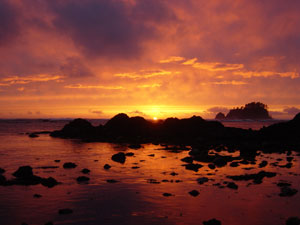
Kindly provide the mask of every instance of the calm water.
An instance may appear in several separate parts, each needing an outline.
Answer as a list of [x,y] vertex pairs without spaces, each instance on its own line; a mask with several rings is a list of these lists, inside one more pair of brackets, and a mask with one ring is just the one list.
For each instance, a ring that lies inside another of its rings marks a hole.
[[[209,169],[206,164],[197,172],[185,170],[180,159],[188,156],[188,151],[183,151],[176,153],[164,150],[158,145],[144,145],[142,149],[136,150],[129,149],[125,146],[105,143],[84,143],[74,140],[67,140],[52,138],[47,135],[41,135],[37,138],[31,139],[24,133],[34,131],[60,129],[67,121],[48,122],[34,121],[0,121],[0,166],[7,171],[3,174],[8,178],[12,178],[11,174],[20,166],[29,165],[33,167],[36,175],[43,177],[53,177],[63,183],[50,189],[41,185],[0,187],[0,225],[17,225],[23,222],[36,225],[51,221],[55,224],[74,224],[78,225],[101,224],[160,224],[181,225],[185,224],[198,225],[205,220],[216,218],[226,225],[252,225],[285,224],[285,220],[291,216],[300,216],[300,193],[290,197],[279,197],[280,190],[275,183],[279,181],[286,181],[292,183],[292,188],[300,189],[299,166],[299,156],[293,151],[293,167],[289,169],[270,166],[262,168],[266,171],[273,171],[278,173],[276,177],[264,179],[262,184],[255,185],[248,181],[239,181],[235,182],[239,186],[238,190],[217,187],[212,184],[231,181],[227,176],[262,171],[257,166],[262,160],[266,160],[270,163],[280,161],[281,166],[286,164],[286,154],[262,154],[258,156],[256,165],[242,165],[235,168],[228,166],[214,170]],[[134,157],[127,157],[125,164],[120,164],[111,160],[111,155],[120,151],[133,152]],[[91,169],[89,184],[77,184],[76,177],[83,175],[80,171],[84,168]],[[66,162],[75,162],[78,168],[66,170],[61,167]],[[65,215],[58,215],[58,209],[69,208],[73,210],[73,214]],[[210,179],[207,183],[201,185],[195,180],[204,176]],[[188,194],[192,190],[198,190],[200,193],[196,198]],[[42,166],[60,166],[56,169],[38,169]],[[108,170],[104,170],[103,166],[107,163],[113,166]],[[116,179],[118,183],[107,183],[106,179]],[[163,197],[164,192],[172,193],[170,197]],[[38,199],[32,197],[35,193],[43,196]],[[155,179],[158,183],[150,183],[149,179]],[[240,152],[234,152],[233,156],[238,156]],[[58,164],[53,160],[61,160]]]

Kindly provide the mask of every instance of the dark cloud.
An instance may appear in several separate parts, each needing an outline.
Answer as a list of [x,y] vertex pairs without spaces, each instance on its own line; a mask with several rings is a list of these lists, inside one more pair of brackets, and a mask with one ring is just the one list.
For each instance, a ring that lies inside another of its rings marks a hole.
[[94,57],[97,56],[104,56],[120,58],[129,57],[137,57],[142,53],[144,41],[156,39],[159,34],[155,23],[162,23],[174,18],[168,8],[161,2],[146,0],[139,0],[135,5],[119,0],[101,0],[103,1],[91,0],[84,1],[78,0],[68,0],[64,1],[52,0],[49,4],[55,15],[54,26],[62,33],[71,37],[74,42],[86,55]]
[[66,61],[60,68],[63,74],[69,77],[73,78],[77,78],[88,77],[93,76],[93,74],[89,68],[78,58],[72,57],[73,58],[68,58]]
[[288,114],[291,115],[297,115],[295,114],[300,113],[300,109],[295,107],[287,107],[289,108],[285,108],[283,111],[283,112]]
[[90,112],[98,115],[102,115],[103,113],[103,111],[97,110],[93,111]]
[[10,41],[17,36],[18,32],[19,32],[19,28],[17,20],[17,12],[13,6],[6,0],[1,0],[0,3],[0,46]]
[[207,112],[212,113],[220,113],[218,112],[226,113],[230,110],[229,109],[225,107],[214,107],[207,109]]

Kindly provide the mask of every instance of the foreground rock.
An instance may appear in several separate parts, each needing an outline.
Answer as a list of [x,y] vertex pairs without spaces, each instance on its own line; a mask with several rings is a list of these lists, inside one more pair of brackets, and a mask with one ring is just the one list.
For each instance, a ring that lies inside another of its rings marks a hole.
[[126,159],[126,155],[124,153],[120,152],[118,153],[113,155],[111,159],[116,162],[123,163],[125,163]]
[[221,222],[219,220],[215,219],[210,219],[212,220],[205,221],[204,220],[203,225],[221,225]]
[[261,172],[254,174],[237,175],[235,176],[226,176],[229,178],[236,181],[246,181],[253,180],[255,184],[256,183],[261,183],[263,179],[263,178],[267,177],[270,178],[276,176],[276,173],[272,172],[259,171]]
[[[234,148],[239,150],[243,153],[254,153],[259,149],[263,151],[274,152],[285,151],[288,146],[294,147],[300,151],[300,135],[298,131],[300,130],[300,113],[296,115],[294,119],[288,122],[278,123],[262,129],[258,131],[249,129],[249,130],[239,128],[225,127],[218,121],[207,121],[198,116],[194,116],[186,119],[170,118],[156,122],[148,121],[141,117],[128,117],[126,114],[122,113],[115,116],[104,125],[92,126],[88,121],[81,119],[76,119],[65,126],[62,130],[52,132],[50,135],[54,137],[83,139],[85,141],[93,141],[134,144],[128,147],[135,149],[140,148],[142,143],[168,143],[168,145],[183,146],[187,146],[200,145],[198,152],[208,151],[212,147],[216,147],[219,142],[225,145],[231,145],[234,143]],[[214,156],[215,161],[208,158],[203,160],[209,159],[208,163],[212,163],[217,167],[221,167],[233,161],[228,157],[218,157]],[[245,115],[252,110],[252,105],[258,105],[262,103],[250,103],[245,106]],[[202,160],[201,157],[194,155],[193,160]],[[265,118],[269,116],[262,110],[262,114],[266,115],[258,118]],[[265,163],[260,165],[263,167]]]
[[6,180],[6,178],[4,176],[0,175],[0,185],[4,186],[19,185],[23,185],[27,186],[32,185],[36,185],[40,184],[46,187],[51,188],[59,184],[55,179],[51,177],[47,178],[43,178],[38,176],[36,176],[33,174],[32,167],[28,166],[22,166],[20,167],[19,167],[17,171],[16,171],[12,174],[15,178],[16,179]]
[[64,208],[66,209],[59,209],[58,213],[61,215],[64,215],[73,213],[73,210],[68,208]]
[[63,168],[68,169],[75,168],[78,166],[74,163],[70,162],[67,162],[63,164]]
[[291,217],[287,219],[286,224],[287,225],[300,225],[300,219],[297,217]]

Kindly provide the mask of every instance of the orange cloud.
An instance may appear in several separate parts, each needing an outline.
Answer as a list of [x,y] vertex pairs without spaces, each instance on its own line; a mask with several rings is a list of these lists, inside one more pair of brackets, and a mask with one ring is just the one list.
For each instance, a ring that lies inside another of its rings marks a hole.
[[23,77],[18,76],[14,76],[5,78],[2,79],[3,82],[8,82],[6,83],[10,85],[15,84],[27,84],[33,82],[43,82],[54,81],[58,82],[62,80],[64,77],[65,76],[55,75],[39,74],[41,75]]
[[75,84],[71,84],[73,85],[68,85],[64,86],[65,88],[72,89],[96,89],[113,90],[117,90],[124,89],[124,87],[120,86],[113,86],[97,85],[89,85]]
[[145,79],[153,77],[161,76],[165,76],[173,74],[172,73],[171,71],[159,70],[152,70],[154,71],[148,70],[141,70],[140,72],[126,73],[119,73],[114,75],[117,77],[125,78],[136,79]]

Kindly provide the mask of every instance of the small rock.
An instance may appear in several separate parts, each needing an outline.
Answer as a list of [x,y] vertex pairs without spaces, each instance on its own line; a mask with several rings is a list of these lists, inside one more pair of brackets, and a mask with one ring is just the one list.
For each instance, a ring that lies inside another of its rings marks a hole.
[[186,158],[182,158],[181,161],[188,163],[192,163],[193,162],[193,158],[191,157],[184,157]]
[[169,174],[172,176],[175,176],[179,174],[175,172],[173,172]]
[[59,184],[54,178],[50,177],[48,178],[43,178],[41,179],[41,183],[42,185],[47,187],[50,188],[51,188]]
[[263,161],[259,164],[259,168],[263,168],[263,167],[267,166],[268,162],[264,160],[265,161]]
[[197,172],[198,172],[199,168],[202,168],[204,166],[200,164],[187,164],[185,165],[184,165],[187,170],[191,170]]
[[73,210],[68,208],[64,208],[66,209],[59,209],[58,213],[61,215],[64,215],[73,213]]
[[28,166],[22,166],[18,168],[18,170],[13,173],[13,177],[14,176],[18,178],[26,178],[31,177],[33,176],[32,167]]
[[0,168],[0,174],[6,173],[4,172],[6,171],[2,168]]
[[172,196],[172,194],[170,193],[163,193],[163,196],[168,197]]
[[125,163],[126,157],[124,153],[120,152],[118,153],[113,155],[111,159],[116,162],[123,163],[121,164]]
[[142,145],[138,144],[132,144],[128,146],[128,148],[135,149],[143,148],[142,147]]
[[237,185],[233,182],[229,182],[227,185],[227,187],[233,189],[237,190],[238,189],[238,185]]
[[238,167],[239,165],[239,163],[237,162],[234,162],[230,163],[230,166],[233,167]]
[[40,136],[36,135],[38,134],[32,133],[28,135],[30,138],[36,138]]
[[112,167],[108,164],[105,164],[104,167],[104,169],[108,170],[109,169]]
[[75,168],[78,166],[74,163],[70,162],[67,162],[63,164],[63,168],[68,169]]
[[289,162],[290,162],[295,158],[293,157],[288,157],[285,159]]
[[209,166],[208,167],[211,169],[215,169],[217,167],[213,164],[211,163],[207,165]]
[[41,198],[43,196],[39,194],[34,194],[33,197],[36,198]]
[[203,184],[209,181],[210,180],[206,177],[201,177],[203,178],[198,178],[197,181],[199,184]]
[[300,219],[297,217],[291,217],[287,219],[286,224],[287,225],[300,225]]
[[78,178],[76,179],[78,183],[88,182],[90,179],[89,177],[83,176],[78,176],[80,177],[76,177]]
[[190,195],[194,197],[198,196],[199,194],[200,193],[196,190],[193,190],[189,192]]
[[215,219],[210,219],[212,220],[205,221],[204,220],[203,225],[221,225],[221,222],[219,220]]
[[130,157],[135,155],[134,154],[133,152],[129,152],[124,155]]
[[86,174],[90,173],[90,170],[86,168],[85,168],[82,170],[80,171],[84,174]]
[[117,183],[118,181],[113,179],[109,179],[105,181],[108,183]]
[[53,225],[53,222],[49,221],[50,222],[45,223],[45,225]]
[[285,186],[286,187],[282,187],[281,190],[281,194],[280,192],[279,196],[284,197],[292,196],[296,194],[297,194],[298,190]]
[[62,160],[54,160],[54,162],[58,163]]
[[276,186],[280,187],[284,187],[291,186],[291,184],[289,183],[284,182],[280,182],[276,184],[278,185]]
[[156,154],[150,154],[147,156],[152,157],[156,156],[154,155]]

